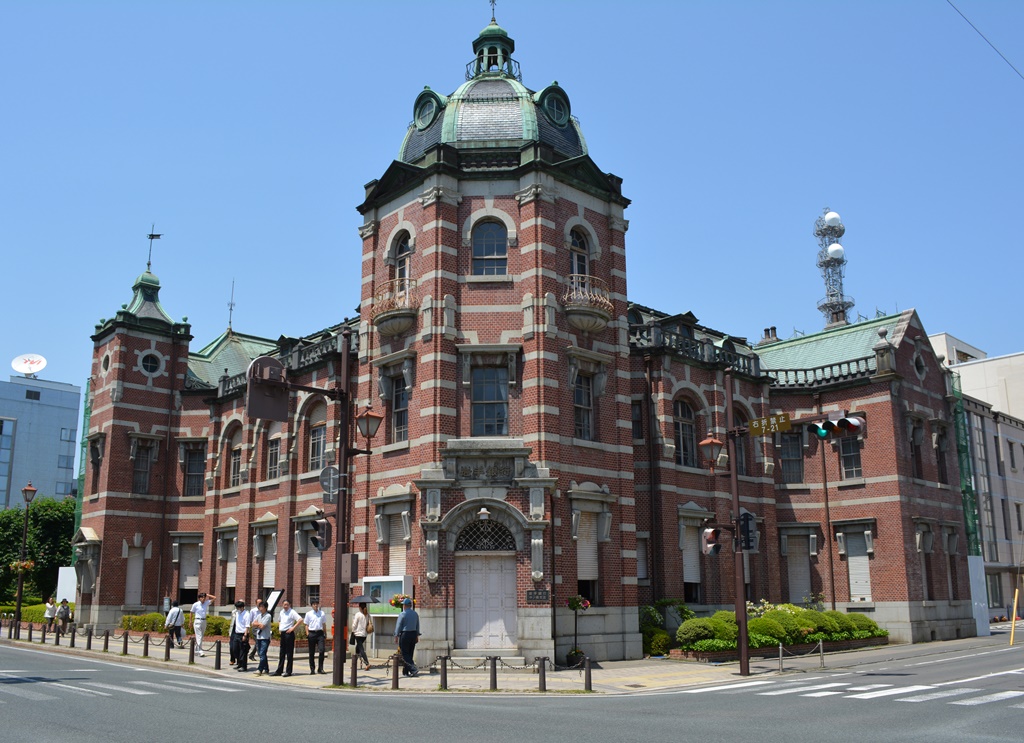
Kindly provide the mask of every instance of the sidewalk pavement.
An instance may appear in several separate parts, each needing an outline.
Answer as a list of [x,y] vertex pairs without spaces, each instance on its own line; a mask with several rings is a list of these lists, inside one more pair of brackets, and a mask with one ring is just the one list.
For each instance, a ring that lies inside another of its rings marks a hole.
[[[0,645],[38,649],[106,660],[143,664],[153,667],[263,684],[273,684],[310,688],[331,687],[332,654],[328,652],[324,675],[308,673],[308,656],[304,643],[297,643],[293,672],[291,677],[255,676],[256,662],[249,661],[248,672],[238,672],[230,665],[227,643],[222,644],[221,669],[215,671],[215,654],[210,641],[204,642],[205,657],[195,656],[193,665],[188,663],[188,643],[184,649],[172,648],[169,661],[164,661],[164,635],[151,635],[149,658],[143,658],[142,633],[132,633],[128,645],[128,656],[122,655],[123,643],[120,630],[111,634],[108,653],[102,653],[102,636],[93,637],[92,650],[85,650],[86,638],[83,632],[76,636],[76,648],[69,648],[69,636],[62,637],[58,647],[50,633],[45,646],[40,643],[40,634],[35,630],[32,644],[26,642],[27,632],[24,628],[18,641],[6,639],[8,627],[3,626]],[[633,660],[593,662],[591,668],[592,692],[609,694],[630,694],[671,691],[690,686],[730,683],[741,679],[738,662],[709,663],[657,658]],[[825,669],[832,670],[903,657],[942,654],[973,647],[987,647],[1008,643],[1005,636],[994,636],[915,645],[893,645],[824,655]],[[447,678],[448,692],[538,693],[539,675],[535,668],[516,670],[501,667],[499,662],[496,677],[496,691],[491,691],[489,666],[465,670],[449,668]],[[371,658],[371,671],[358,671],[357,683],[358,691],[393,692],[390,658]],[[586,691],[583,669],[549,670],[546,674],[547,693],[569,693]],[[423,665],[417,678],[399,676],[399,692],[441,692],[441,676],[436,665],[432,668]],[[794,657],[784,653],[781,673],[820,673],[822,660],[817,653]],[[777,658],[751,658],[749,673],[753,676],[778,675],[781,667]],[[268,659],[272,672],[277,666],[276,647],[272,647]],[[351,663],[350,657],[345,666],[344,683],[350,683]],[[356,691],[347,685],[343,690]]]

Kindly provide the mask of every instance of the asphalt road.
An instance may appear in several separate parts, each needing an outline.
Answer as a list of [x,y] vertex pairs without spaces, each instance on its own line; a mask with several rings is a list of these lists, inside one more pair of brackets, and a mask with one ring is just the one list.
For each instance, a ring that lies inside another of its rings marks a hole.
[[824,741],[926,741],[933,743],[1013,740],[1024,726],[1024,654],[1021,648],[992,645],[936,654],[936,643],[852,657],[849,667],[771,676],[761,675],[724,684],[631,695],[412,694],[375,691],[354,692],[300,688],[157,669],[24,648],[0,647],[0,741],[99,743],[227,740],[294,741],[348,740],[388,742],[400,737],[418,741],[493,741],[497,743],[572,740],[593,742],[751,739],[763,743],[820,743]]

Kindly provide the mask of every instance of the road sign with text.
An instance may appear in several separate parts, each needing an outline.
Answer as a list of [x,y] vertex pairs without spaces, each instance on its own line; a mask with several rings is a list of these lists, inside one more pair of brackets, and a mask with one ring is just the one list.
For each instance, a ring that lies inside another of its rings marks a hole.
[[786,413],[779,413],[773,415],[751,420],[748,425],[750,435],[755,436],[766,436],[781,432],[789,431],[791,428],[790,416]]

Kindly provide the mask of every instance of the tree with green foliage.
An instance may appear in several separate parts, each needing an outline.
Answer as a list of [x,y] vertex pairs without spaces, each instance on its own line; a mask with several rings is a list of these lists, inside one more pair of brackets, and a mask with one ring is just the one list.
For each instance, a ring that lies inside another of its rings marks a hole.
[[[72,552],[71,541],[74,534],[75,512],[75,501],[71,498],[59,501],[48,498],[36,498],[29,507],[29,522],[26,559],[34,561],[35,567],[25,575],[25,595],[50,596],[56,588],[59,567],[71,565]],[[17,573],[10,568],[11,563],[20,559],[24,514],[22,509],[7,509],[0,512],[0,601],[14,601],[17,585]],[[74,601],[75,597],[69,595],[68,600]]]
[[12,600],[16,594],[17,574],[11,567],[11,563],[20,559],[20,554],[24,515],[21,509],[12,509],[0,510],[0,602]]

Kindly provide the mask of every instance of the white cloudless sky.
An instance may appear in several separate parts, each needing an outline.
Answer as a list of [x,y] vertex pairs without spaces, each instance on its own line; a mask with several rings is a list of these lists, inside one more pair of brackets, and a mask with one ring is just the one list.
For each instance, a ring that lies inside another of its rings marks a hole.
[[[815,303],[824,295],[812,225],[826,205],[840,213],[847,229],[845,292],[857,299],[853,315],[917,308],[928,332],[948,331],[994,355],[1021,350],[1021,179],[1024,82],[944,0],[587,2],[500,0],[496,18],[514,39],[525,85],[536,91],[555,79],[566,89],[596,165],[623,178],[630,225],[626,240],[630,300],[671,313],[691,311],[707,326],[755,341],[770,324],[784,337],[824,327]],[[416,95],[426,84],[447,95],[462,83],[473,40],[491,17],[485,0],[360,2],[9,0],[0,6],[0,290],[4,296],[3,361],[31,351],[50,360],[42,378],[85,384],[96,323],[130,300],[133,280],[145,269],[150,225],[165,236],[154,244],[153,265],[167,312],[192,323],[195,351],[226,329],[231,285],[235,281],[234,330],[272,338],[310,333],[356,314],[360,288],[359,204],[365,183],[381,175],[399,151]],[[1024,70],[1024,4],[1015,0],[953,0],[1011,63]]]

